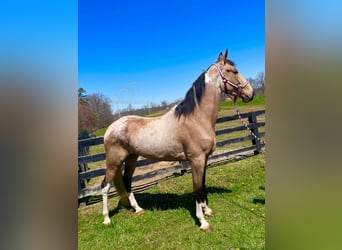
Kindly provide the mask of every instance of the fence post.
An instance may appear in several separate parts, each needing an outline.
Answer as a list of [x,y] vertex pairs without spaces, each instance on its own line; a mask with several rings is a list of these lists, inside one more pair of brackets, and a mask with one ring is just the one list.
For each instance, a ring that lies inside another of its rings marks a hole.
[[[83,181],[82,183],[80,180],[79,172],[78,175],[78,195],[82,194],[82,190],[85,186]],[[86,198],[84,197],[80,198],[78,200],[78,207],[82,207],[86,205]]]
[[[250,116],[249,115],[248,120],[251,125],[251,130],[257,137],[261,137],[259,136],[258,127],[256,113],[254,112],[252,112]],[[254,151],[254,155],[255,155],[259,154],[261,150],[261,146],[260,141],[256,140],[253,136],[252,139],[252,144],[256,146],[256,150]]]
[[[85,147],[78,147],[78,157],[82,156],[89,155],[89,146]],[[88,170],[88,165],[87,163],[83,163],[78,165],[78,172],[84,172]],[[84,139],[88,139],[89,137],[88,133],[87,132],[83,132],[78,134],[78,140]],[[82,186],[85,187],[85,181],[82,181]],[[89,182],[89,180],[86,181]]]
[[[78,194],[80,194],[82,193],[82,189],[86,187],[86,183],[85,180],[82,180],[81,182],[80,178],[79,173],[84,172],[88,170],[88,164],[86,163],[81,163],[83,164],[78,164]],[[89,154],[89,146],[87,147],[78,147],[78,157],[80,156],[84,156]],[[86,205],[87,203],[87,198],[85,197],[81,197],[83,198],[78,199],[78,207],[82,207]],[[78,134],[78,140],[85,139],[89,138],[89,134],[86,132],[84,131]],[[89,180],[86,181],[89,182]]]

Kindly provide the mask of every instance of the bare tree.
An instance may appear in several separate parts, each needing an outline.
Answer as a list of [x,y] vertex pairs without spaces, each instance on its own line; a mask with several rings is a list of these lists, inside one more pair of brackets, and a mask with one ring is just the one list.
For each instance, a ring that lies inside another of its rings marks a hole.
[[247,79],[257,94],[259,94],[264,93],[265,85],[265,77],[264,72],[259,72],[255,78],[247,78]]
[[95,115],[97,120],[96,128],[101,128],[105,127],[110,124],[113,120],[113,116],[111,106],[111,100],[107,97],[100,93],[93,93],[95,94],[88,95],[88,102],[90,106],[90,108]]
[[256,87],[256,83],[254,78],[250,77],[246,79],[248,80],[248,81],[253,88],[254,90]]
[[257,88],[259,89],[263,89],[265,84],[265,77],[264,72],[259,72],[256,77],[255,79]]

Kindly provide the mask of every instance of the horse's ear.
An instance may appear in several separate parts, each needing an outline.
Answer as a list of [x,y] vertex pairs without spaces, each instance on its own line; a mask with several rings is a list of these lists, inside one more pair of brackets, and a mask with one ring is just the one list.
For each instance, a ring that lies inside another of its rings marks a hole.
[[224,58],[222,53],[221,51],[218,57],[217,62],[219,62],[223,60],[224,60]]
[[227,47],[224,55],[224,64],[227,60],[228,56],[228,50]]

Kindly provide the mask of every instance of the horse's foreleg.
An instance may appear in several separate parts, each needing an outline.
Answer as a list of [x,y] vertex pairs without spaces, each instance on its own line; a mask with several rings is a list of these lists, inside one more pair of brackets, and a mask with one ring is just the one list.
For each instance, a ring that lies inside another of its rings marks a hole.
[[143,213],[144,211],[138,204],[132,191],[131,190],[132,178],[134,171],[136,167],[136,163],[137,161],[138,155],[129,155],[125,161],[125,162],[124,181],[125,187],[128,193],[128,197],[130,204],[135,210],[136,213],[139,214]]
[[[200,229],[205,232],[211,232],[213,229],[206,220],[204,215],[212,216],[213,215],[213,211],[207,206],[206,200],[206,196],[204,192],[205,186],[205,179],[206,163],[206,159],[201,157],[192,161],[191,162],[193,181],[194,190],[196,195],[196,216],[199,220],[200,224]],[[206,213],[203,213],[203,209],[204,211]]]

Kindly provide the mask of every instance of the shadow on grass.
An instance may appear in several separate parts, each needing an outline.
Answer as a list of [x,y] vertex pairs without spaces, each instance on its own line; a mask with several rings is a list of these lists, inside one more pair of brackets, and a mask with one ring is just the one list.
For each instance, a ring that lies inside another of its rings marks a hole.
[[[259,204],[257,203],[264,205],[265,205],[265,198],[254,198],[253,201],[254,204]],[[259,189],[265,191],[265,187],[264,186],[260,186]]]
[[265,199],[262,199],[254,198],[253,201],[254,204],[259,204],[257,203],[264,205],[265,203]]
[[[145,192],[143,193],[135,193],[135,197],[139,205],[145,210],[151,210],[149,211],[158,210],[163,210],[161,211],[183,208],[189,211],[190,214],[194,219],[197,225],[200,226],[200,224],[196,216],[195,202],[196,200],[194,192],[190,193],[179,194],[169,193],[158,194]],[[229,189],[215,187],[206,187],[206,193],[209,194],[216,193],[214,194],[225,193],[229,193],[233,192]],[[119,202],[117,207],[111,211],[110,210],[109,217],[113,216],[119,212],[123,207],[120,202]],[[210,200],[208,204],[210,207]]]

